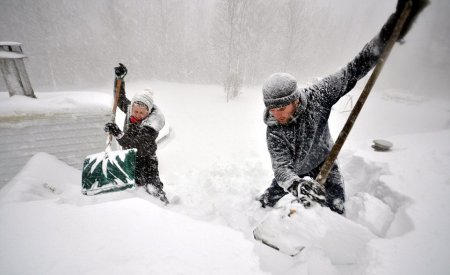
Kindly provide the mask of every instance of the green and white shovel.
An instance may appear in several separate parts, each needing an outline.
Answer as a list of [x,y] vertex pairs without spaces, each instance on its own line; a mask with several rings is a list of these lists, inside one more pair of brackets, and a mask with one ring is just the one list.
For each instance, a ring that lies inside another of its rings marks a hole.
[[[108,134],[107,145],[105,152],[90,155],[85,158],[82,173],[82,193],[85,195],[95,195],[104,193],[120,191],[136,187],[135,180],[136,155],[137,149],[133,149],[113,151],[111,149],[112,135]],[[123,78],[126,74],[126,69],[121,63],[120,66],[124,68],[124,72],[121,76],[116,78],[114,102],[112,112],[112,122],[115,122],[115,117],[119,95]]]

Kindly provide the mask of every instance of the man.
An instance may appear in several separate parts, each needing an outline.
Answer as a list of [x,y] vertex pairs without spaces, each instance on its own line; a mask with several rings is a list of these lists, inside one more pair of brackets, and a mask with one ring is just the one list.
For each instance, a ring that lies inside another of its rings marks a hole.
[[[356,85],[357,81],[363,77],[375,66],[393,31],[396,23],[408,0],[398,0],[396,12],[392,14],[381,30],[362,50],[354,59],[339,71],[304,89],[298,89],[296,80],[292,75],[285,73],[277,73],[270,76],[265,82],[262,89],[265,108],[264,121],[267,125],[267,131],[266,138],[275,177],[270,186],[259,198],[263,208],[267,206],[273,207],[288,191],[301,200],[305,206],[309,206],[312,200],[327,206],[332,210],[340,214],[344,213],[344,207],[345,197],[343,180],[337,164],[333,165],[324,188],[320,184],[313,180],[318,174],[333,145],[327,122],[333,105]],[[412,10],[400,33],[398,41],[402,40],[410,28],[414,20],[424,7],[428,4],[428,0],[412,0]]]
[[[117,124],[109,122],[105,126],[105,131],[112,134],[124,149],[137,148],[135,174],[136,172],[136,184],[139,186],[145,186],[147,192],[152,195],[160,199],[163,203],[168,204],[169,202],[163,189],[163,184],[159,178],[158,163],[156,155],[157,146],[156,139],[160,130],[164,127],[165,121],[164,116],[159,108],[154,103],[153,98],[153,94],[149,89],[134,95],[131,101],[127,99],[123,81],[118,102],[118,106],[126,115],[123,133],[120,129]],[[126,68],[121,66],[116,68],[116,75],[121,78],[126,72]]]

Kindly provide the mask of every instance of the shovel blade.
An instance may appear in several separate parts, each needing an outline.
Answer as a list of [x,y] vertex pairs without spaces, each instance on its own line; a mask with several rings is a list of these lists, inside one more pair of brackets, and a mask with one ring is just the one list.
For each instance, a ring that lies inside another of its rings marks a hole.
[[136,154],[137,149],[104,152],[87,156],[83,164],[82,177],[82,193],[85,195],[95,195],[104,193],[120,191],[136,187],[135,178]]
[[301,205],[294,203],[280,208],[271,210],[253,232],[255,238],[263,243],[281,252],[290,256],[294,256],[309,248],[320,249],[330,259],[331,263],[339,265],[348,265],[360,262],[361,258],[367,251],[367,245],[374,236],[367,228],[348,219],[343,216],[336,213],[325,207],[316,206],[306,209]]
[[[274,209],[269,213],[253,231],[254,238],[266,245],[282,253],[293,257],[300,253],[309,243],[308,241],[301,238],[299,240],[298,232],[295,224],[297,219],[296,215],[291,216],[285,209]],[[293,237],[292,235],[298,235]]]

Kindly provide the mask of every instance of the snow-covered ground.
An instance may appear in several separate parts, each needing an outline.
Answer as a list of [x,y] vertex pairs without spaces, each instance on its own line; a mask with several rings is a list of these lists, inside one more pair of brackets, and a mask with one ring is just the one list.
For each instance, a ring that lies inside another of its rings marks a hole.
[[[278,210],[261,209],[254,199],[268,186],[273,176],[265,141],[265,126],[262,121],[263,103],[259,87],[245,89],[237,99],[227,103],[221,87],[157,82],[127,83],[129,94],[147,87],[155,89],[156,104],[160,106],[173,130],[172,136],[159,146],[160,173],[169,198],[177,202],[165,207],[140,189],[89,197],[81,195],[81,172],[44,152],[34,155],[18,175],[0,190],[0,274],[7,274],[449,274],[450,266],[447,255],[450,251],[450,201],[450,104],[446,101],[410,95],[408,91],[390,90],[381,91],[374,88],[339,157],[339,161],[345,177],[347,197],[345,218],[326,209],[316,208],[306,210],[297,206],[297,213],[282,224],[288,225],[280,230],[290,243],[302,241],[308,246],[295,257],[287,256],[253,239],[252,231],[264,218],[285,211],[286,200],[281,201]],[[61,108],[91,109],[93,103],[101,105],[110,94],[110,88],[97,93],[81,91],[74,93],[36,93],[40,100],[17,97],[0,101],[1,115],[40,112]],[[359,93],[357,89],[336,104],[330,122],[332,133],[336,138]],[[390,140],[394,145],[392,151],[380,152],[371,149],[372,139]]]

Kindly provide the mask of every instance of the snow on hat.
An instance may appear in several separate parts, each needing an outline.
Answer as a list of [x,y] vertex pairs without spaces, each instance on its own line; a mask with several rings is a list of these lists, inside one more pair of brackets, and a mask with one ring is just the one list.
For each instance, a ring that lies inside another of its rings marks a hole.
[[270,76],[264,83],[262,88],[263,94],[263,98],[265,106],[270,109],[288,105],[289,104],[299,97],[299,92],[297,89],[297,82],[295,78],[291,75],[287,73],[275,73]]
[[137,102],[141,102],[147,106],[149,111],[151,111],[153,107],[153,91],[150,89],[143,89],[145,90],[134,95],[131,102],[131,106],[133,106],[133,104]]

